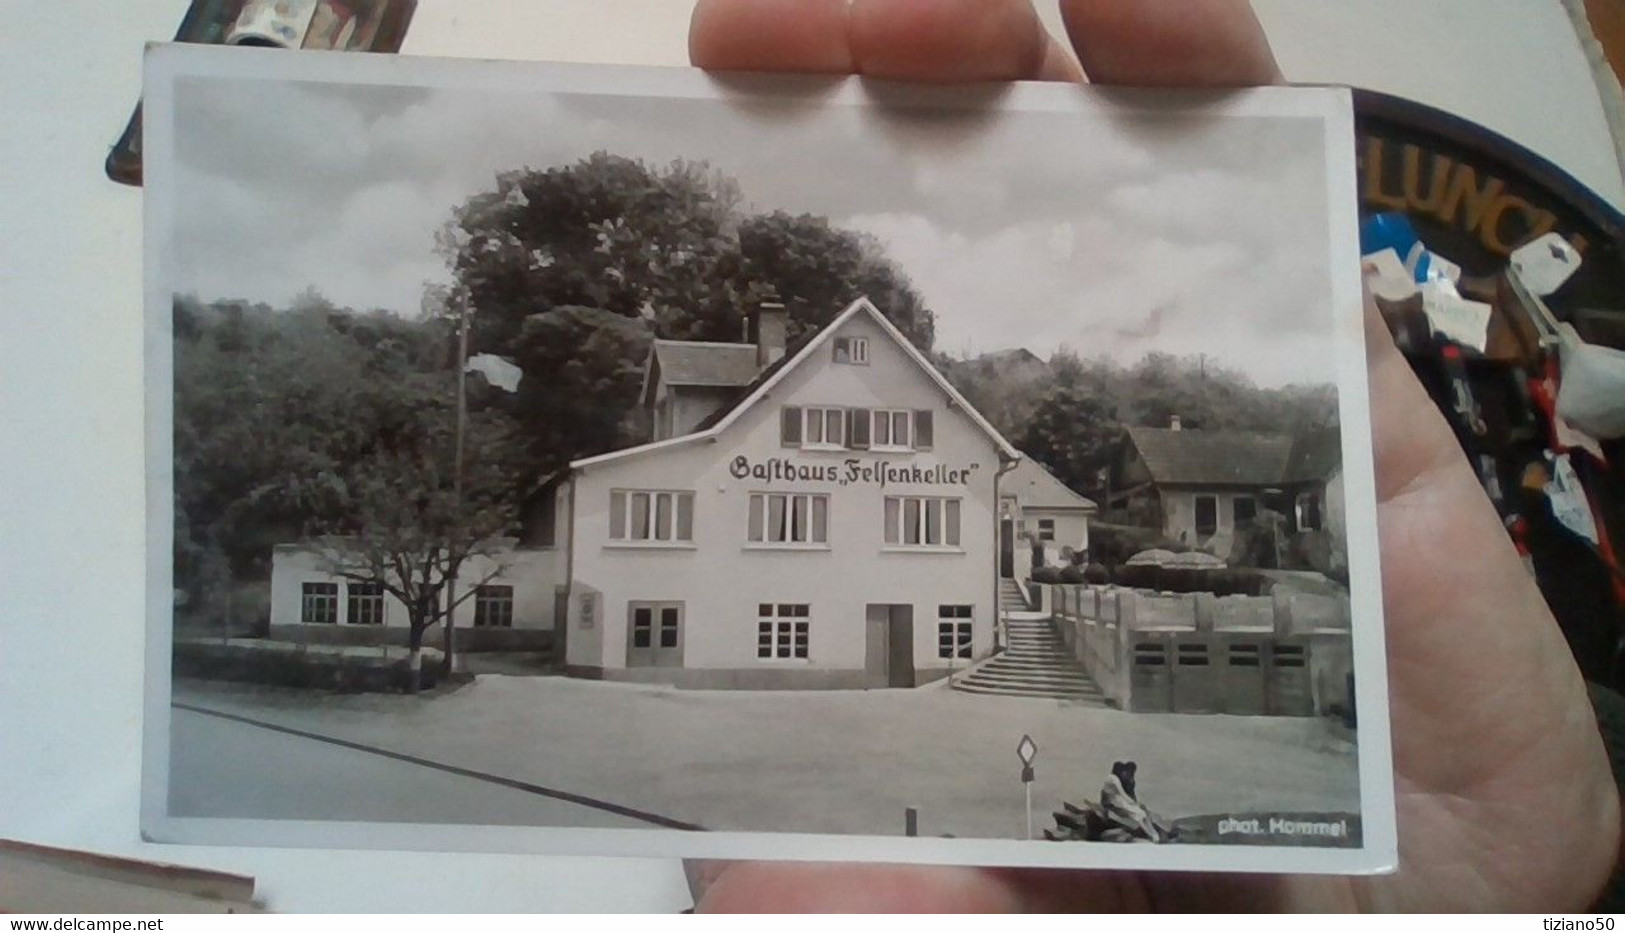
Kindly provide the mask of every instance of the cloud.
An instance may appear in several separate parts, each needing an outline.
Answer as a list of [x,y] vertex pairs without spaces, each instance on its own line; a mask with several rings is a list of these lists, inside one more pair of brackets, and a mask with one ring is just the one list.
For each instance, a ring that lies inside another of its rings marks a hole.
[[422,280],[445,278],[432,235],[470,195],[491,189],[499,171],[567,165],[600,149],[662,165],[676,159],[706,161],[738,182],[749,209],[815,213],[878,236],[938,314],[942,349],[980,351],[1020,344],[1042,354],[1064,345],[1131,359],[1150,349],[1209,354],[1269,385],[1329,373],[1323,145],[1318,123],[1299,119],[1197,120],[1006,111],[944,113],[595,95],[212,80],[177,86],[178,197],[172,256],[178,290],[283,303],[310,284],[339,304],[416,312]]

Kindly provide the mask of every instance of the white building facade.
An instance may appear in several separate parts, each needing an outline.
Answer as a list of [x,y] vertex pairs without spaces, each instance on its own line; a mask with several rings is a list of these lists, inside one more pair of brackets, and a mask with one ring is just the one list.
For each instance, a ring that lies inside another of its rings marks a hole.
[[[346,577],[337,565],[331,545],[297,543],[279,545],[273,550],[270,604],[270,633],[274,638],[319,643],[406,643],[410,626],[407,606],[380,585]],[[557,584],[563,580],[564,552],[554,547],[521,547],[515,539],[501,539],[467,560],[459,571],[458,604],[452,614],[462,647],[473,650],[546,650],[552,647],[556,611],[564,604]],[[438,623],[427,630],[424,644],[437,644],[441,635]]]
[[[578,676],[661,682],[705,688],[847,688],[912,686],[939,678],[993,652],[996,623],[997,483],[1018,455],[869,302],[861,299],[783,359],[782,347],[764,346],[760,360],[766,368],[735,403],[716,412],[693,432],[575,463],[559,489],[560,513],[570,515],[569,601],[562,641],[567,672]],[[770,340],[784,328],[770,325],[758,329]]]

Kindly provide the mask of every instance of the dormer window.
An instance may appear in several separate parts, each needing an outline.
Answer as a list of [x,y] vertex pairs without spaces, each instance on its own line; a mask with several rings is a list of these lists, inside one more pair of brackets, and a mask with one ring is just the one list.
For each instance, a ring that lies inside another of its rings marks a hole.
[[833,358],[835,363],[857,365],[869,365],[869,344],[867,338],[857,337],[838,337],[833,340]]

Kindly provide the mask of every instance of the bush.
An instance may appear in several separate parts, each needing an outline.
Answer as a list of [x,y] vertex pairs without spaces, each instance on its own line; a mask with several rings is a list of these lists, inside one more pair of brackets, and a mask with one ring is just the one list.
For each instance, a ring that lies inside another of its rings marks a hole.
[[1150,549],[1159,548],[1177,552],[1188,550],[1188,546],[1165,537],[1159,529],[1111,524],[1102,522],[1091,522],[1090,527],[1090,557],[1110,566],[1120,565],[1139,552]]
[[1069,564],[1059,570],[1059,582],[1066,584],[1080,584],[1085,582],[1085,575],[1083,569],[1074,564]]
[[1084,582],[1097,585],[1104,585],[1112,582],[1112,575],[1110,571],[1103,563],[1090,563],[1083,571]]
[[1030,580],[1035,583],[1046,584],[1056,584],[1068,582],[1062,579],[1063,573],[1062,569],[1049,566],[1034,568]]
[[1257,570],[1249,568],[1215,568],[1211,569],[1167,568],[1150,565],[1126,565],[1116,568],[1111,580],[1119,585],[1140,589],[1179,593],[1213,593],[1219,596],[1241,595],[1250,596],[1268,595],[1276,581]]

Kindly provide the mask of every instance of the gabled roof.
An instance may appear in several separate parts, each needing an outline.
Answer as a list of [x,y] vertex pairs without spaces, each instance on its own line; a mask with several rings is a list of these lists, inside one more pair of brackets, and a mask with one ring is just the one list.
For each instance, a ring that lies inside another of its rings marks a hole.
[[1022,509],[1076,510],[1095,511],[1098,507],[1095,502],[1075,492],[1065,485],[1042,464],[1026,455],[1020,464],[1000,481],[1000,494],[1014,496]]
[[1221,485],[1268,486],[1286,482],[1294,442],[1289,435],[1225,430],[1178,430],[1163,428],[1129,427],[1128,434],[1154,482],[1160,485]]
[[787,348],[785,356],[759,373],[732,404],[722,407],[704,420],[689,434],[574,461],[569,465],[574,469],[592,466],[619,459],[713,438],[734,422],[797,366],[814,355],[840,327],[857,315],[867,314],[949,398],[951,406],[960,409],[990,438],[1003,456],[1014,461],[1022,456],[946,379],[926,357],[864,296],[854,301],[827,325]]
[[646,404],[655,386],[661,382],[671,386],[693,386],[735,388],[746,386],[757,376],[759,369],[757,362],[758,348],[753,344],[746,344],[665,340],[653,340],[645,370],[643,387],[640,395]]

